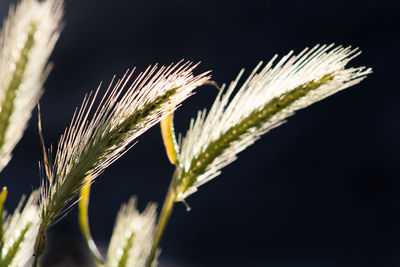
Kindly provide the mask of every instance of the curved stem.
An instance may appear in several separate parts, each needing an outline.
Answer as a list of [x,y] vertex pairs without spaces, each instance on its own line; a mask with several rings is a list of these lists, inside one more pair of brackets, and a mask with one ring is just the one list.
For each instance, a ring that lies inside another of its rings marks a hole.
[[175,131],[174,133],[173,117],[174,113],[172,113],[167,116],[160,122],[162,137],[166,152],[168,158],[171,163],[175,165],[178,164],[179,147],[176,140]]
[[3,236],[4,232],[3,225],[3,213],[4,203],[7,197],[8,192],[7,187],[3,187],[3,188],[0,194],[0,264],[2,260],[2,255],[3,241],[4,243]]
[[176,198],[175,184],[177,179],[177,171],[175,171],[174,175],[171,182],[165,199],[163,205],[162,209],[157,225],[157,227],[151,251],[146,263],[146,267],[151,267],[157,252],[157,249],[160,243],[161,239],[169,220],[173,210],[174,205]]
[[89,201],[90,197],[91,181],[91,173],[85,177],[85,186],[81,189],[80,194],[80,199],[78,205],[78,219],[81,232],[85,239],[89,249],[95,261],[98,266],[102,266],[104,264],[104,260],[95,243],[92,237],[89,224],[88,209]]

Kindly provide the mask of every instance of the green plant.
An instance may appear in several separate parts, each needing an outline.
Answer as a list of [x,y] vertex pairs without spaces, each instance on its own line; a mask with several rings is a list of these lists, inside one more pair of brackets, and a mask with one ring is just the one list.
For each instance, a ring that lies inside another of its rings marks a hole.
[[[0,266],[23,266],[31,263],[36,267],[45,248],[46,230],[61,219],[75,203],[79,201],[79,223],[92,255],[99,266],[156,266],[159,244],[176,202],[183,202],[203,184],[219,175],[222,168],[236,159],[236,155],[257,140],[260,136],[283,123],[285,119],[296,111],[361,81],[372,71],[363,67],[355,68],[345,68],[348,62],[359,54],[358,50],[334,45],[318,45],[311,49],[306,49],[297,55],[291,52],[276,63],[277,56],[263,66],[261,62],[237,90],[243,70],[228,87],[223,85],[210,111],[200,111],[183,139],[177,143],[174,131],[172,113],[182,102],[193,94],[193,90],[210,81],[210,72],[194,75],[197,64],[182,62],[165,67],[151,66],[134,78],[134,71],[127,71],[121,79],[112,81],[98,105],[96,101],[100,88],[84,98],[81,108],[76,111],[69,127],[60,138],[54,159],[46,148],[42,137],[41,141],[43,146],[42,183],[38,191],[33,192],[26,203],[22,202],[12,215],[3,216],[0,221],[1,244]],[[11,151],[22,135],[27,121],[42,92],[42,86],[49,69],[47,63],[48,58],[60,33],[63,4],[62,0],[48,0],[41,2],[34,0],[23,0],[15,9],[11,7],[9,18],[5,23],[1,37],[0,58],[0,75],[1,79],[0,96],[1,109],[0,120],[0,168],[4,167],[11,157]],[[106,168],[126,152],[140,135],[161,120],[163,137],[169,159],[176,167],[157,223],[156,206],[152,204],[141,214],[136,210],[134,197],[122,207],[117,217],[106,259],[100,254],[91,236],[87,209],[90,195],[90,185]],[[8,193],[5,187],[0,196],[0,212]],[[39,115],[39,128],[41,133],[41,124]]]

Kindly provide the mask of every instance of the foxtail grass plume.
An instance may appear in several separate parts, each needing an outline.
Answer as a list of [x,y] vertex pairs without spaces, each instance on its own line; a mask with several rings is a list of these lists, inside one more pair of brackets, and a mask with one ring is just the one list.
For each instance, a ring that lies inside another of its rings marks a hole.
[[15,8],[11,6],[8,17],[5,21],[0,36],[0,171],[6,166],[10,159],[12,151],[22,136],[33,109],[37,103],[42,93],[42,87],[50,69],[47,63],[50,55],[59,36],[61,28],[60,22],[63,14],[63,0],[48,0],[44,1],[32,0],[22,0]]
[[[122,205],[116,220],[110,244],[108,249],[106,267],[144,267],[151,250],[152,244],[154,237],[156,221],[156,204],[149,204],[145,210],[140,215],[136,207],[136,198],[131,198],[127,204]],[[152,266],[157,266],[157,260],[154,260]]]
[[197,65],[188,62],[184,63],[173,64],[168,67],[148,67],[146,71],[139,74],[133,82],[130,81],[134,71],[128,72],[117,82],[112,81],[106,93],[92,116],[90,116],[98,90],[85,98],[81,107],[75,114],[69,127],[60,139],[54,161],[49,168],[48,180],[43,180],[41,196],[42,221],[44,230],[60,215],[66,206],[81,189],[85,185],[84,177],[90,174],[90,183],[108,166],[120,157],[132,144],[136,138],[171,112],[183,101],[192,94],[192,90],[202,84],[209,79],[208,72],[195,76],[191,73]]
[[27,266],[33,259],[32,255],[33,255],[35,239],[40,225],[39,206],[36,204],[38,199],[38,192],[34,191],[25,204],[23,209],[24,197],[21,200],[13,215],[6,217],[5,224],[4,223],[5,229],[1,251],[0,266],[17,267],[22,267]]
[[198,113],[196,120],[192,120],[188,131],[180,146],[179,165],[176,173],[175,184],[176,200],[181,201],[194,192],[201,185],[220,174],[221,169],[235,160],[237,154],[253,143],[263,134],[283,123],[285,118],[292,115],[296,111],[361,81],[372,71],[364,67],[354,68],[345,68],[346,64],[360,53],[356,49],[337,47],[333,45],[316,46],[311,49],[306,49],[296,56],[291,52],[274,65],[277,55],[262,68],[262,62],[257,66],[235,95],[232,95],[243,73],[243,69],[226,90],[221,90],[207,116],[205,110]]

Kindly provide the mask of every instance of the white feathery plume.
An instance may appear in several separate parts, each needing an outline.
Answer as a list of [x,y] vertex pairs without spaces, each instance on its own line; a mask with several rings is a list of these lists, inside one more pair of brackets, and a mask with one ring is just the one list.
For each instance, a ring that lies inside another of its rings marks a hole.
[[3,28],[0,34],[0,171],[6,166],[11,157],[11,152],[22,136],[33,109],[37,103],[42,93],[42,87],[50,69],[47,64],[50,55],[59,36],[61,28],[60,24],[63,14],[63,0],[48,0],[44,1],[32,0],[23,0],[15,8],[11,6],[8,18],[5,20]]
[[175,64],[165,67],[149,66],[145,72],[139,74],[133,82],[130,81],[133,72],[128,72],[117,82],[112,81],[107,91],[90,120],[88,120],[98,91],[92,96],[86,96],[80,109],[75,114],[69,127],[61,137],[58,146],[54,162],[51,166],[47,184],[42,184],[41,203],[44,230],[55,218],[59,216],[64,208],[80,190],[85,183],[83,178],[90,173],[92,181],[108,166],[121,156],[133,142],[136,138],[171,112],[183,101],[192,94],[192,90],[202,84],[209,79],[208,72],[195,76],[191,73],[197,65],[188,62]]
[[21,213],[21,208],[24,201],[24,196],[21,200],[13,215],[8,217],[5,222],[4,242],[1,254],[1,259],[0,266],[19,267],[27,266],[33,259],[32,255],[33,255],[35,239],[40,225],[39,208],[37,204],[38,196],[38,192],[36,191],[31,194],[24,207]]
[[[149,204],[144,211],[140,215],[136,207],[136,198],[131,198],[127,204],[122,205],[116,220],[110,244],[108,249],[106,267],[144,267],[151,250],[154,237],[156,221],[156,204]],[[155,260],[151,266],[157,266],[157,260]]]
[[221,169],[236,159],[236,154],[255,142],[261,135],[284,122],[285,118],[292,115],[296,111],[361,81],[372,71],[363,67],[355,68],[345,68],[346,64],[360,53],[357,49],[338,47],[331,45],[316,46],[311,49],[306,49],[296,56],[291,52],[274,65],[277,55],[261,69],[262,61],[255,69],[233,97],[233,93],[244,70],[242,70],[235,81],[231,83],[227,90],[220,91],[207,116],[205,110],[199,112],[196,119],[191,121],[190,128],[182,142],[176,184],[177,200],[182,201],[189,195],[196,191],[199,186],[220,174]]

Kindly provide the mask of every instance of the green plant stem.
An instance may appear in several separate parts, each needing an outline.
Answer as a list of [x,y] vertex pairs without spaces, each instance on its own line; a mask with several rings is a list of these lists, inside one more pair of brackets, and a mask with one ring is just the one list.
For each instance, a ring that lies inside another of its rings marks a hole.
[[176,186],[175,184],[177,180],[178,174],[177,169],[176,169],[163,204],[162,210],[158,220],[156,232],[151,251],[146,263],[146,267],[151,267],[155,257],[156,253],[164,232],[173,210],[174,204],[176,200],[176,189],[175,191]]
[[89,222],[88,209],[90,197],[91,183],[90,184],[91,174],[90,174],[85,177],[85,181],[86,185],[82,189],[80,193],[80,199],[78,205],[78,220],[81,232],[85,239],[89,249],[97,266],[101,266],[104,264],[104,260],[93,239],[91,234]]
[[178,160],[179,148],[176,140],[175,131],[174,133],[173,117],[174,113],[173,112],[167,116],[160,122],[162,137],[167,156],[170,162],[174,165],[178,164]]
[[38,262],[39,258],[43,253],[45,249],[45,236],[46,230],[43,225],[44,224],[41,224],[38,231],[38,234],[37,234],[34,246],[34,260],[32,266],[33,267],[38,267]]
[[3,187],[2,191],[0,194],[0,263],[2,260],[2,252],[4,240],[3,239],[4,232],[3,225],[3,213],[4,203],[7,197],[8,192],[7,187]]
[[35,253],[34,257],[34,261],[32,267],[37,267],[38,265],[38,257]]

